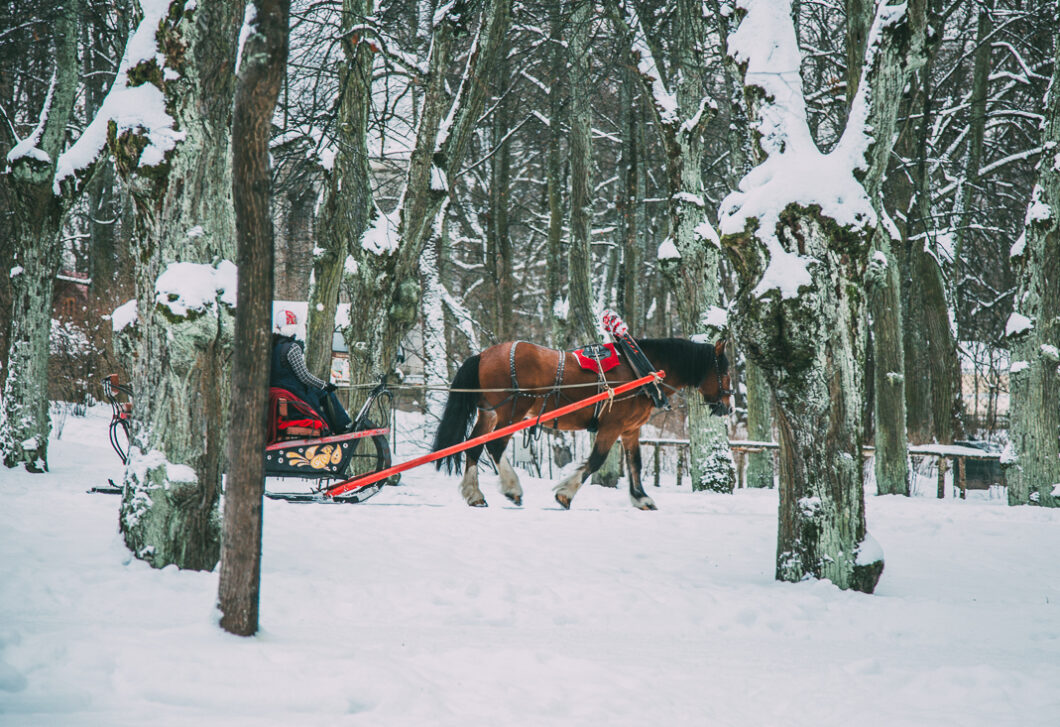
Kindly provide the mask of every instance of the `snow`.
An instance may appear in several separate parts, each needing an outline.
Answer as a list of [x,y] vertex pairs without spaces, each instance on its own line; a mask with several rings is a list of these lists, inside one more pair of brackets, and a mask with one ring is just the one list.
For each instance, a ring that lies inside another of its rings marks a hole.
[[6,158],[9,164],[23,158],[29,158],[47,165],[52,161],[48,153],[39,147],[51,108],[57,81],[57,74],[53,72],[39,119],[37,124],[29,135],[15,144],[8,153]]
[[347,255],[344,261],[344,271],[346,275],[352,276],[356,275],[359,269],[359,265],[352,255]]
[[[753,293],[757,297],[777,289],[784,298],[798,297],[800,288],[812,284],[806,257],[784,250],[775,232],[782,212],[791,203],[806,208],[819,207],[823,215],[852,230],[866,230],[876,225],[877,217],[870,200],[853,173],[866,167],[865,155],[871,140],[865,125],[868,112],[865,82],[859,86],[843,136],[832,151],[823,155],[815,145],[807,123],[800,71],[801,56],[790,16],[790,3],[771,0],[741,0],[738,4],[747,14],[729,38],[729,49],[737,63],[746,64],[745,85],[758,88],[763,97],[756,128],[760,135],[760,146],[768,157],[741,180],[738,190],[730,194],[721,204],[720,226],[722,235],[741,235],[750,221],[757,220],[756,234],[766,246],[769,263]],[[896,10],[880,8],[870,34],[870,48],[887,25],[896,21]]]
[[1032,192],[1032,198],[1027,210],[1025,224],[1028,226],[1035,222],[1044,222],[1049,220],[1052,215],[1052,211],[1050,207],[1042,198],[1044,191],[1040,184],[1036,184]]
[[711,306],[707,311],[704,317],[704,321],[706,325],[717,329],[726,329],[728,326],[728,311],[724,308],[717,306]]
[[157,29],[169,6],[168,0],[141,0],[143,19],[129,40],[112,86],[95,116],[75,143],[61,154],[57,162],[53,191],[59,195],[63,180],[90,166],[107,144],[108,125],[112,120],[115,124],[117,137],[129,131],[143,133],[148,142],[141,154],[138,164],[144,167],[160,164],[186,133],[175,129],[173,118],[166,111],[164,94],[160,89],[149,83],[129,88],[127,73],[141,63],[148,61],[157,62]]
[[715,229],[705,220],[694,228],[694,233],[702,239],[706,240],[719,249],[721,248],[721,241]]
[[377,208],[375,210],[375,215],[370,226],[365,232],[361,243],[363,248],[377,255],[390,254],[397,250],[400,243],[400,238],[398,221]]
[[[153,569],[131,557],[116,532],[118,498],[83,491],[121,476],[121,466],[106,442],[109,411],[96,406],[85,419],[70,418],[62,439],[51,442],[51,472],[42,476],[0,469],[0,720],[11,725],[386,725],[390,727],[497,725],[786,725],[792,727],[931,725],[1051,727],[1056,721],[1060,672],[1060,510],[1009,506],[973,491],[967,500],[869,496],[866,503],[872,536],[859,552],[859,560],[874,558],[873,539],[886,551],[886,566],[875,596],[840,591],[827,582],[779,583],[774,580],[777,500],[773,490],[740,490],[732,496],[690,492],[667,478],[653,493],[659,512],[634,511],[624,492],[586,485],[568,513],[552,502],[550,483],[522,475],[527,505],[507,506],[496,491],[497,475],[481,474],[490,508],[468,509],[457,492],[458,480],[423,467],[406,473],[404,483],[354,507],[265,502],[260,635],[246,640],[226,634],[217,625],[217,574]],[[427,436],[403,427],[398,460],[414,455],[410,442]]]
[[874,539],[870,533],[866,532],[863,541],[858,549],[856,561],[856,565],[869,565],[876,562],[885,561],[885,555],[883,550],[879,543]]
[[680,259],[681,257],[680,253],[676,246],[672,237],[666,237],[657,250],[657,259],[662,260]]
[[185,316],[192,312],[203,312],[214,307],[217,300],[230,307],[235,307],[236,302],[238,270],[232,261],[222,260],[215,266],[207,264],[186,262],[171,263],[155,281],[156,302],[167,307],[175,316]]
[[136,299],[131,299],[114,310],[111,317],[113,332],[118,333],[130,325],[134,325],[138,320],[137,302]]
[[1029,362],[1024,360],[1014,361],[1011,365],[1009,372],[1011,374],[1015,374],[1023,371],[1029,368],[1030,366]]
[[435,165],[432,165],[430,171],[430,188],[434,191],[448,191],[449,188],[447,179],[444,171]]
[[14,278],[20,275],[24,272],[24,268],[20,265],[16,265],[10,269],[9,277]]
[[1010,249],[1009,256],[1011,258],[1019,258],[1025,253],[1026,247],[1026,234],[1024,230],[1020,235]]
[[257,18],[257,9],[254,2],[248,2],[245,8],[244,17],[238,39],[238,43],[237,54],[234,67],[234,72],[238,74],[240,68],[242,55],[245,44],[250,35],[254,30]]
[[631,5],[627,11],[626,22],[631,31],[631,49],[637,59],[637,69],[640,74],[651,81],[653,104],[663,124],[674,124],[678,119],[678,102],[676,96],[668,90],[653,54],[648,43],[646,34],[638,12]]
[[1018,312],[1013,312],[1010,316],[1006,324],[1005,336],[1008,337],[1021,334],[1027,331],[1033,327],[1033,321],[1029,318]]

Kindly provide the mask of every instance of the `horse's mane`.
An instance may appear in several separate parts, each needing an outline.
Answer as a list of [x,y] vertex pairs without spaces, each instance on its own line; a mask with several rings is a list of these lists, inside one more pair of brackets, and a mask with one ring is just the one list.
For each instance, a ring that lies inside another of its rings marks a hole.
[[682,338],[648,338],[636,340],[649,360],[666,370],[671,380],[672,385],[700,386],[707,375],[717,369],[722,376],[728,372],[728,359],[723,355],[720,360],[715,354],[714,346],[708,343],[698,343]]

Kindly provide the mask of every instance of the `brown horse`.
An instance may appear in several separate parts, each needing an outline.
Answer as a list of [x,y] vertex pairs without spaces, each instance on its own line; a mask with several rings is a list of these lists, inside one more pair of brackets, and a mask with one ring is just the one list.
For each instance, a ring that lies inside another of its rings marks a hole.
[[[553,350],[522,341],[499,343],[465,360],[455,376],[433,447],[434,452],[513,423],[588,397],[601,390],[601,373],[580,369],[573,353]],[[597,408],[590,406],[562,417],[549,426],[564,430],[596,428],[596,438],[589,459],[555,488],[555,499],[566,509],[585,480],[602,465],[614,443],[621,437],[626,458],[630,496],[634,507],[650,511],[657,508],[641,487],[640,429],[648,420],[654,407],[644,390],[617,397]],[[675,390],[690,387],[698,390],[715,415],[723,416],[731,412],[728,366],[723,339],[713,345],[674,338],[637,340],[655,370],[665,371],[664,388]],[[511,435],[484,444],[498,467],[502,493],[517,505],[522,505],[522,488],[512,467],[503,456]],[[478,484],[478,463],[483,445],[466,450],[467,463],[460,490],[468,505],[482,508],[487,504]],[[623,355],[622,364],[602,375],[609,387],[635,379],[634,373]],[[437,468],[460,472],[460,453],[439,460]]]

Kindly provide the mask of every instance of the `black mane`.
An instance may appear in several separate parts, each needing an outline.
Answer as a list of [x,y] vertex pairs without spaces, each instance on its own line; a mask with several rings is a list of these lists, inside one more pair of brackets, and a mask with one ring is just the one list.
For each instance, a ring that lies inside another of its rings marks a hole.
[[681,338],[636,339],[638,343],[649,360],[666,371],[671,380],[671,385],[683,385],[699,387],[707,375],[717,370],[719,375],[728,373],[728,362],[726,356],[716,357],[713,345],[708,343],[698,343]]

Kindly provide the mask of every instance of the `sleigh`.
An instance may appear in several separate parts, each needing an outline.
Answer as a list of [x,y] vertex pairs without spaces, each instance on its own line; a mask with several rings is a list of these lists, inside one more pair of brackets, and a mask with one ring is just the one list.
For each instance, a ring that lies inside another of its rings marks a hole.
[[[391,395],[382,382],[371,393],[353,421],[350,432],[332,433],[321,415],[302,399],[285,389],[273,387],[269,390],[268,439],[264,454],[266,477],[303,479],[313,481],[309,492],[279,492],[266,489],[266,497],[294,502],[362,502],[378,492],[389,482],[397,482],[394,478],[359,487],[347,487],[338,495],[332,494],[335,480],[342,484],[354,476],[378,472],[391,466],[391,457],[386,428],[377,427],[369,416],[380,414],[380,407],[389,402]],[[103,392],[113,410],[108,434],[111,445],[123,463],[127,465],[132,411],[132,389],[119,381],[117,373],[103,378]],[[90,492],[121,494],[122,488],[110,479],[109,486],[93,487]]]
[[354,475],[378,472],[391,466],[391,456],[387,437],[388,429],[375,426],[368,416],[373,407],[380,405],[380,399],[391,395],[381,383],[370,395],[353,422],[352,431],[332,434],[322,416],[303,400],[285,389],[274,387],[269,392],[269,439],[265,452],[265,474],[272,477],[294,477],[319,481],[311,493],[266,491],[266,497],[294,502],[362,502],[381,490],[387,481],[374,483],[333,496],[329,491],[333,480],[345,480]]

